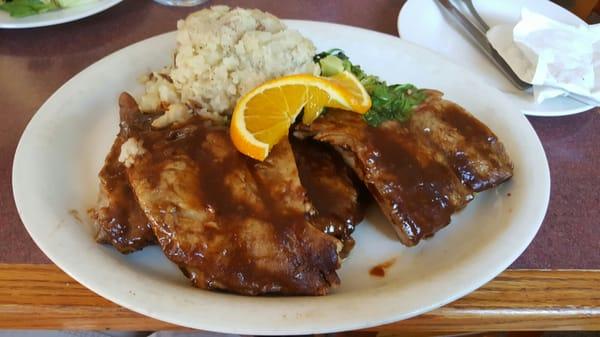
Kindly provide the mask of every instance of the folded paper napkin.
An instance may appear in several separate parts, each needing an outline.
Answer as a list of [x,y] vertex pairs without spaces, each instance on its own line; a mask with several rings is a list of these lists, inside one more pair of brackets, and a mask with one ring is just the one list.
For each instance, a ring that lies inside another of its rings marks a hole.
[[524,81],[533,84],[536,102],[540,103],[544,100],[570,92],[588,97],[600,104],[600,25],[582,25],[576,27],[558,22],[524,8],[521,14],[521,20],[515,25],[501,25],[493,27],[488,31],[487,36],[492,45],[506,61],[517,75]]

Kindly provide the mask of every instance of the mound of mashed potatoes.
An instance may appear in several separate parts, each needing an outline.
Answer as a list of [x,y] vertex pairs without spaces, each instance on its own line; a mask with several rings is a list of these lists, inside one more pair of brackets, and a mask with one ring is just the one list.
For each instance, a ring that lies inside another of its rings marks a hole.
[[144,78],[145,93],[138,99],[141,110],[146,112],[165,111],[154,123],[154,127],[162,127],[174,122],[185,120],[193,113],[203,114],[208,117],[225,119],[233,110],[238,99],[246,93],[267,80],[291,74],[306,73],[318,73],[319,69],[312,60],[315,50],[313,43],[296,31],[288,29],[279,19],[272,15],[255,9],[232,8],[225,6],[216,6],[190,14],[185,20],[178,21],[177,42],[173,64],[160,71],[152,73]]

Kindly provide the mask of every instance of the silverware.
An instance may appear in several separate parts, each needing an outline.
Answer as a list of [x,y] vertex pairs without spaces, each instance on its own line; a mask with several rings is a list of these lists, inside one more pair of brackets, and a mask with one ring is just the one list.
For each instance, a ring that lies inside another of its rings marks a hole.
[[481,27],[483,32],[486,33],[490,28],[488,24],[484,21],[475,8],[473,4],[472,0],[463,0],[462,2],[464,3],[471,14],[474,17]]
[[[481,28],[472,23],[451,0],[436,0],[441,9],[464,29],[475,43],[506,77],[514,86],[521,90],[531,92],[532,85],[526,82],[522,81],[497,51],[493,47],[487,38],[485,33],[490,28],[481,17],[473,5],[472,0],[462,0],[469,11],[479,24]],[[598,102],[585,96],[569,92],[565,92],[566,96],[583,104],[591,106],[599,106]]]
[[464,29],[474,41],[476,44],[485,54],[514,85],[521,90],[526,90],[532,87],[531,84],[524,82],[517,76],[506,62],[492,46],[489,42],[486,35],[479,29],[468,19],[463,14],[450,0],[437,0],[438,5]]

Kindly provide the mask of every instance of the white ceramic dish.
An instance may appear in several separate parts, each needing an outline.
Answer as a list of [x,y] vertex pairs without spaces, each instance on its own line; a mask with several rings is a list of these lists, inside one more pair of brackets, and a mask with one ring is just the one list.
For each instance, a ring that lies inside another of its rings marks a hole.
[[[427,48],[481,75],[488,84],[505,92],[519,109],[526,115],[539,116],[560,116],[573,114],[589,110],[593,107],[562,97],[550,99],[540,104],[536,104],[533,95],[517,90],[471,41],[462,31],[460,27],[445,19],[434,0],[408,0],[403,7],[398,18],[398,30],[401,38]],[[547,0],[473,0],[474,5],[484,20],[491,26],[510,23],[515,23],[520,19],[521,8],[525,7],[561,22],[574,25],[586,23],[567,10]]]
[[123,0],[98,0],[97,2],[75,7],[47,12],[37,15],[21,18],[13,18],[6,12],[0,10],[0,28],[8,28],[12,29],[41,27],[54,25],[74,21],[90,16],[103,11],[121,2]]
[[[436,308],[467,294],[490,280],[511,264],[524,250],[536,234],[546,211],[550,191],[549,171],[543,148],[530,124],[499,91],[488,86],[478,77],[428,51],[391,36],[362,29],[326,23],[290,20],[285,22],[312,39],[320,50],[340,47],[366,70],[393,82],[410,82],[444,91],[447,98],[460,103],[493,129],[504,143],[515,164],[514,179],[498,188],[481,194],[464,210],[455,216],[449,226],[416,247],[406,249],[396,238],[391,227],[374,207],[355,233],[357,245],[340,271],[342,285],[330,295],[321,297],[246,297],[195,289],[155,246],[125,257],[110,247],[94,243],[92,227],[84,215],[96,200],[99,169],[118,129],[117,97],[123,89],[137,94],[142,90],[136,80],[139,75],[168,64],[174,43],[174,33],[168,33],[131,45],[95,63],[63,85],[39,110],[26,128],[16,152],[13,169],[13,188],[18,211],[30,235],[51,260],[71,276],[95,292],[122,306],[157,319],[189,327],[214,331],[254,335],[271,334],[311,334],[363,328],[404,319]],[[391,258],[397,259],[384,278],[369,276],[369,268]],[[71,214],[75,209],[85,220],[80,224]]]

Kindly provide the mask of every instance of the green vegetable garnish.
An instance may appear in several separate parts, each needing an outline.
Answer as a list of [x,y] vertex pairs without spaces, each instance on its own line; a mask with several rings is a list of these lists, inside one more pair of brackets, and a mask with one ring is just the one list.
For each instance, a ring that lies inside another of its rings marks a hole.
[[54,9],[77,6],[95,1],[97,0],[10,0],[2,1],[0,0],[0,10],[3,10],[7,12],[13,17],[24,17],[43,13]]
[[59,7],[64,8],[79,6],[89,3],[97,1],[98,0],[54,0],[54,1]]
[[344,62],[340,58],[333,55],[328,55],[321,59],[319,62],[321,70],[321,74],[324,76],[332,76],[343,71],[344,71]]
[[320,65],[323,76],[332,76],[342,71],[350,71],[356,76],[372,98],[372,107],[364,116],[365,121],[372,126],[378,126],[383,122],[389,120],[405,121],[410,119],[413,109],[424,101],[426,97],[425,92],[411,84],[399,84],[389,85],[384,81],[373,75],[368,75],[362,70],[360,66],[352,64],[347,56],[340,49],[332,49],[332,50],[318,54],[314,57],[314,61]]
[[6,11],[13,17],[23,17],[37,14],[45,12],[54,9],[58,8],[55,3],[51,1],[33,0],[14,0],[8,1],[0,5],[0,9]]

